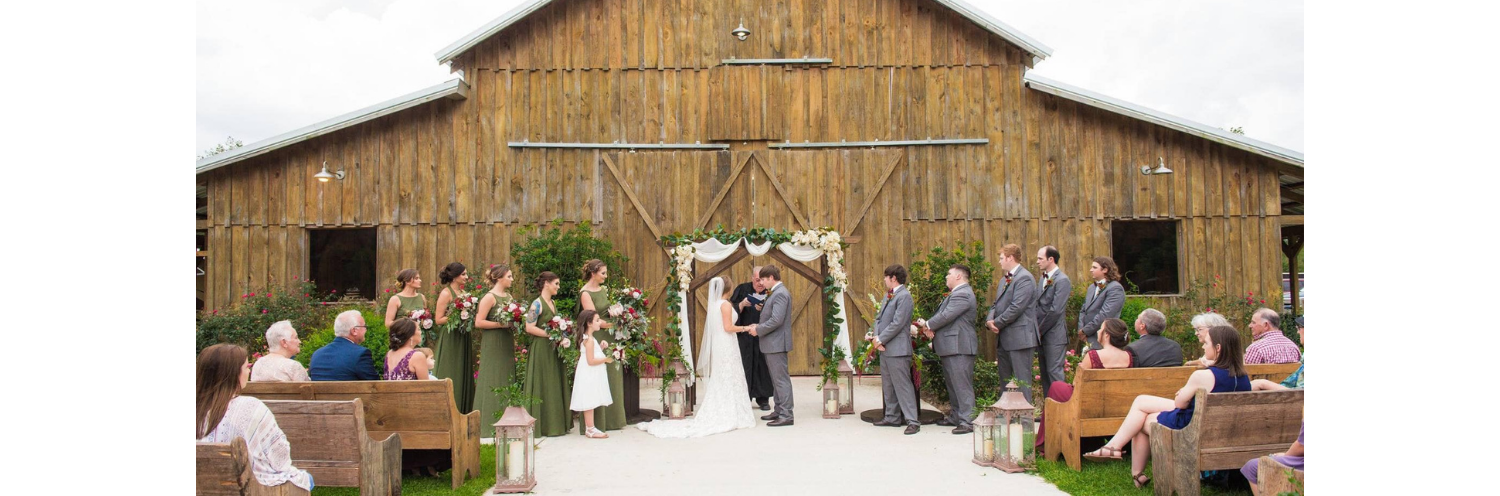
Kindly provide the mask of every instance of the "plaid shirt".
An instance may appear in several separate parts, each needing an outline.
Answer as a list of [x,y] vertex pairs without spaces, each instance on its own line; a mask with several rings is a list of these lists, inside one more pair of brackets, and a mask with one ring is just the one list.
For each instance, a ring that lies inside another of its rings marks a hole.
[[1266,364],[1295,363],[1301,361],[1301,353],[1295,344],[1279,331],[1275,330],[1256,337],[1246,350],[1244,364]]

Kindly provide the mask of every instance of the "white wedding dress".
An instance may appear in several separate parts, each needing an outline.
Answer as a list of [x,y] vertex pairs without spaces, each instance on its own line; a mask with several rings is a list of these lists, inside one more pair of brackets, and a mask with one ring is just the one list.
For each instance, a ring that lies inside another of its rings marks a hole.
[[[709,285],[710,298],[699,359],[696,365],[700,388],[705,392],[693,418],[679,420],[657,420],[636,424],[638,428],[660,438],[687,438],[700,437],[752,427],[757,423],[750,400],[737,338],[724,331],[722,315],[728,305],[720,297],[723,293],[723,278],[714,278]],[[736,321],[737,313],[730,306],[730,322]]]

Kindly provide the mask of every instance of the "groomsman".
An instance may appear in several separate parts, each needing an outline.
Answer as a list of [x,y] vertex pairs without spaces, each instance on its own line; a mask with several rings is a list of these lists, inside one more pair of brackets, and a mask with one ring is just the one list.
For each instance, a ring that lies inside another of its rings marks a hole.
[[1049,392],[1051,383],[1064,381],[1064,361],[1068,338],[1066,324],[1064,316],[1067,302],[1071,294],[1071,283],[1065,272],[1057,265],[1061,253],[1054,247],[1049,245],[1041,248],[1037,254],[1037,261],[1042,274],[1036,311],[1036,318],[1040,334],[1040,364],[1042,391]]
[[884,270],[884,280],[889,292],[877,318],[874,345],[881,353],[881,368],[884,408],[884,417],[873,425],[880,426],[899,426],[904,422],[907,426],[904,433],[910,435],[918,433],[920,428],[918,405],[910,368],[913,353],[911,335],[913,304],[911,295],[906,287],[907,271],[902,265],[891,265]]
[[1032,383],[1031,365],[1039,340],[1036,318],[1032,309],[1037,301],[1034,277],[1020,264],[1021,248],[1015,244],[1005,244],[1001,250],[1002,277],[997,286],[997,296],[989,311],[986,324],[990,331],[998,334],[997,347],[997,364],[1002,380],[1013,376],[1029,403],[1036,404],[1032,399]]
[[1097,334],[1104,320],[1112,318],[1119,318],[1125,301],[1125,292],[1123,287],[1118,281],[1120,277],[1118,267],[1110,257],[1100,256],[1094,258],[1090,268],[1091,281],[1078,320],[1080,334],[1091,349],[1098,350],[1103,348],[1098,341]]
[[952,434],[967,434],[972,432],[971,416],[975,407],[975,397],[973,385],[977,338],[975,331],[977,300],[973,290],[969,283],[971,271],[966,265],[952,265],[949,270],[945,281],[949,291],[931,318],[920,322],[921,327],[928,338],[932,339],[934,350],[940,359],[948,394],[952,407],[948,415],[935,423],[944,426],[956,426]]

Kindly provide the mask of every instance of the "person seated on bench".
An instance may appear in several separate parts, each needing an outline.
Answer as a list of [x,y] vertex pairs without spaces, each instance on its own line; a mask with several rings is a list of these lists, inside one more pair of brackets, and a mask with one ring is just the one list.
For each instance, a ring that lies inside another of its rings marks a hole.
[[[1272,390],[1303,389],[1305,382],[1304,370],[1305,364],[1305,350],[1301,353],[1300,360],[1302,364],[1298,369],[1279,384],[1265,379],[1257,379],[1252,381],[1252,386],[1254,391]],[[1299,338],[1299,342],[1305,347],[1305,341],[1303,321],[1303,317],[1298,317],[1295,321]]]
[[[1226,318],[1219,314],[1211,312],[1201,314],[1196,315],[1190,320],[1191,325],[1195,330],[1195,334],[1200,343],[1204,342],[1207,338],[1208,330],[1213,327],[1218,326],[1231,326]],[[1205,368],[1213,365],[1211,361],[1201,357],[1200,358],[1186,362],[1185,365],[1196,366],[1200,368]]]
[[415,322],[407,318],[403,317],[395,320],[389,328],[389,350],[384,360],[387,368],[385,376],[387,380],[427,380],[429,372],[428,356],[415,348],[422,340],[422,335]]
[[1130,344],[1129,349],[1135,356],[1138,367],[1178,367],[1184,363],[1182,348],[1176,341],[1162,336],[1167,324],[1166,316],[1161,312],[1153,308],[1148,308],[1140,313],[1135,322],[1134,327],[1140,338]]
[[[1304,443],[1305,421],[1297,439],[1285,453],[1268,455],[1277,462],[1293,470],[1304,470]],[[1259,458],[1255,458],[1248,461],[1240,470],[1249,482],[1253,493],[1259,495],[1258,482]]]
[[1204,356],[1215,364],[1207,369],[1193,372],[1184,387],[1177,392],[1175,400],[1147,395],[1137,396],[1117,433],[1101,449],[1082,455],[1087,459],[1098,461],[1122,459],[1124,445],[1130,442],[1132,450],[1131,477],[1137,487],[1144,487],[1151,479],[1143,473],[1150,453],[1150,449],[1147,425],[1153,421],[1172,429],[1183,429],[1192,419],[1196,390],[1207,389],[1212,393],[1251,391],[1251,382],[1243,364],[1244,350],[1238,331],[1228,326],[1216,326],[1209,329],[1207,339],[1203,343]]
[[319,381],[379,380],[380,377],[373,363],[371,350],[361,345],[365,341],[367,331],[363,315],[357,310],[349,310],[339,314],[334,321],[334,339],[330,343],[314,352],[310,361],[309,374],[312,380]]
[[270,352],[252,364],[251,381],[262,382],[311,381],[310,376],[302,364],[293,359],[300,351],[301,342],[296,331],[288,320],[274,322],[266,331],[266,340]]
[[198,442],[215,443],[229,443],[235,438],[244,438],[252,461],[252,471],[260,484],[267,486],[277,486],[286,482],[311,492],[314,486],[311,474],[292,466],[289,443],[270,411],[259,399],[238,394],[249,380],[251,370],[246,349],[234,344],[216,344],[200,352],[197,369],[196,421]]
[[[1087,350],[1084,360],[1080,362],[1080,367],[1091,369],[1111,369],[1132,368],[1136,366],[1134,351],[1127,347],[1128,337],[1126,323],[1120,319],[1111,318],[1103,321],[1098,331],[1099,341],[1102,346],[1101,350]],[[1051,383],[1046,397],[1059,402],[1069,402],[1074,391],[1073,385],[1059,381]],[[1045,418],[1038,418],[1036,446],[1044,446]]]

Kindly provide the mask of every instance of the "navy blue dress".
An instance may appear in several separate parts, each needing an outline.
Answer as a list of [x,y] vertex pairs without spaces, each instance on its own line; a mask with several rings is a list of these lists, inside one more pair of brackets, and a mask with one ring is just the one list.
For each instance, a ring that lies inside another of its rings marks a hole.
[[[1248,392],[1252,390],[1251,382],[1249,376],[1232,377],[1226,369],[1215,367],[1208,367],[1214,376],[1215,383],[1210,393],[1237,392]],[[1157,420],[1163,426],[1176,430],[1182,429],[1191,421],[1195,405],[1191,402],[1188,407],[1166,411],[1159,413]]]

